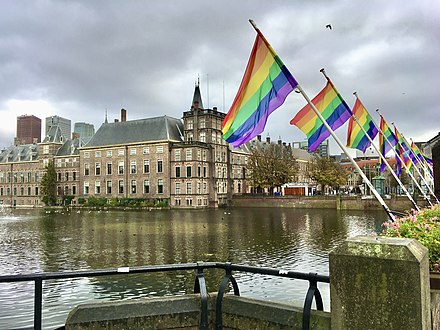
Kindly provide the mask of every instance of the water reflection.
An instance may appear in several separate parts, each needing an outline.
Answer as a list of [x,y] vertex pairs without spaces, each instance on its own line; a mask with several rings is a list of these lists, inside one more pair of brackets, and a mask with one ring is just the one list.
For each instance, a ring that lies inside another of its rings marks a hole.
[[[10,215],[0,215],[0,254],[1,274],[10,274],[106,268],[205,261],[229,261],[235,263],[328,274],[328,252],[347,237],[379,231],[381,225],[387,218],[383,212],[339,212],[335,210],[305,210],[277,208],[263,209],[245,209],[132,212],[81,212],[47,213],[40,211],[24,211],[16,210]],[[196,272],[182,271],[177,273],[138,274],[130,276],[104,277],[44,282],[44,328],[52,328],[63,324],[69,310],[79,303],[103,300],[132,299],[168,295],[179,295],[192,292]],[[288,302],[302,305],[307,285],[304,281],[238,273],[236,277],[243,295]],[[0,284],[0,328],[16,328],[32,326],[33,283]],[[206,275],[209,291],[216,291],[223,274],[220,270],[207,270]],[[328,287],[320,288],[323,294],[325,308],[329,308]]]

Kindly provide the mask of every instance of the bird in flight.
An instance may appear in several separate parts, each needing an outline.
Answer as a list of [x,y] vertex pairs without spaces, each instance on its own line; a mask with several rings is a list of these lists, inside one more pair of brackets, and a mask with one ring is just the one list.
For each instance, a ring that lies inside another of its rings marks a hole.
[[332,27],[329,23],[328,25],[327,23],[326,28],[330,28],[328,29],[332,30]]

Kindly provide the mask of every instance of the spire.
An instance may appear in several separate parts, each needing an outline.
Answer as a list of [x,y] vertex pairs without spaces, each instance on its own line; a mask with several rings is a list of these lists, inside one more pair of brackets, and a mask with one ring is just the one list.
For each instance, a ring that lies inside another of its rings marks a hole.
[[195,89],[192,104],[192,108],[196,109],[201,108],[199,109],[204,109],[203,106],[200,89],[199,87],[200,83],[200,79],[198,77],[198,80],[195,86]]
[[105,111],[105,122],[103,123],[107,124],[108,123],[107,112],[107,108]]

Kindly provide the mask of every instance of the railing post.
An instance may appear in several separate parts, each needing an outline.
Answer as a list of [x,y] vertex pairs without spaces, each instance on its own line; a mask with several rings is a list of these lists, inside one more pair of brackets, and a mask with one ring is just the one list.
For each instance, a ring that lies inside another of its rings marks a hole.
[[41,330],[42,326],[42,279],[43,278],[39,277],[35,279],[35,286],[34,307],[34,329],[37,330]]
[[217,330],[221,330],[222,328],[222,301],[226,287],[230,281],[232,285],[234,290],[234,295],[239,296],[240,296],[238,285],[235,279],[232,275],[231,267],[231,263],[226,263],[226,267],[225,269],[226,273],[219,288],[218,295],[217,293],[216,308],[216,328]]
[[201,299],[201,314],[200,329],[208,329],[209,324],[208,321],[208,296],[207,292],[206,285],[203,273],[203,262],[197,262],[197,274],[194,287],[194,293],[200,293]]
[[303,311],[303,325],[302,330],[309,330],[310,328],[311,306],[312,306],[313,298],[315,298],[316,306],[317,310],[323,311],[323,306],[322,297],[319,290],[317,286],[317,281],[314,277],[318,274],[314,273],[308,274],[313,278],[309,280],[309,287],[304,304]]

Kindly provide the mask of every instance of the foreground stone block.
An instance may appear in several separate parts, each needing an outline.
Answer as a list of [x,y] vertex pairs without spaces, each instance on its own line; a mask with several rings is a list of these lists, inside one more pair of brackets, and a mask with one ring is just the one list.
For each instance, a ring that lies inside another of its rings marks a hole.
[[331,321],[332,329],[349,329],[353,330],[378,329],[422,329],[426,330],[431,329],[428,254],[428,250],[414,239],[382,238],[367,236],[359,236],[348,240],[329,254],[331,310]]

